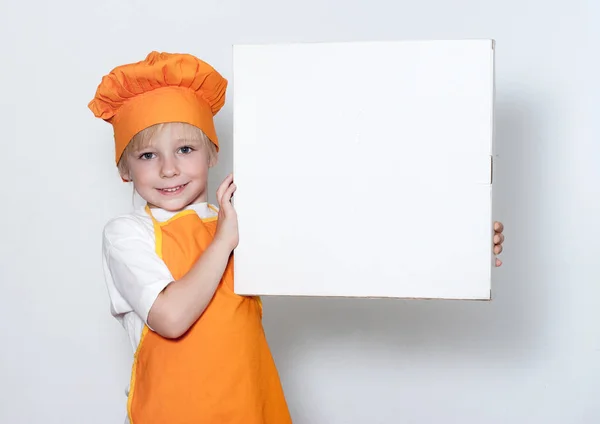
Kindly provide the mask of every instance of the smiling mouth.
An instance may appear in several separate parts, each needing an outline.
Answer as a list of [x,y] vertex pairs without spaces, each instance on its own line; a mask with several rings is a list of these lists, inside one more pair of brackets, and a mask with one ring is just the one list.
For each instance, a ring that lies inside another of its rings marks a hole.
[[161,194],[168,195],[172,195],[180,193],[186,187],[188,183],[177,186],[166,188],[157,188],[157,189]]

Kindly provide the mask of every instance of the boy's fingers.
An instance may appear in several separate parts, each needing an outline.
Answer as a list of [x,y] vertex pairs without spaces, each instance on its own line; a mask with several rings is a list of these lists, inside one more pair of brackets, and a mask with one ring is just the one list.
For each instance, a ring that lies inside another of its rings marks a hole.
[[223,199],[223,197],[226,192],[228,187],[231,185],[232,180],[232,176],[230,173],[230,175],[226,177],[219,187],[217,191],[217,201],[221,206]]
[[494,224],[494,228],[496,232],[502,232],[504,229],[503,224],[500,222],[496,221]]
[[226,200],[231,200],[231,199],[237,188],[235,184],[232,183],[229,187],[227,191],[226,190],[226,195],[224,196]]
[[227,208],[232,207],[231,200],[232,197],[237,187],[232,183],[227,189],[223,195],[222,198],[222,207]]
[[223,181],[217,190],[216,195],[218,204],[221,205],[223,193],[225,189],[224,183]]

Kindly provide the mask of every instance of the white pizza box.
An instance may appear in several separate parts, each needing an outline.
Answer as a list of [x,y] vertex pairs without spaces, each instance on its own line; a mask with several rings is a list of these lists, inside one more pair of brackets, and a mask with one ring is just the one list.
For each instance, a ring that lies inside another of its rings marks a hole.
[[427,40],[419,41],[301,43],[233,46],[233,147],[234,179],[238,188],[234,198],[239,224],[240,242],[234,253],[235,293],[243,295],[469,299],[488,300],[491,296],[491,275],[494,264],[492,202],[494,101],[494,40]]

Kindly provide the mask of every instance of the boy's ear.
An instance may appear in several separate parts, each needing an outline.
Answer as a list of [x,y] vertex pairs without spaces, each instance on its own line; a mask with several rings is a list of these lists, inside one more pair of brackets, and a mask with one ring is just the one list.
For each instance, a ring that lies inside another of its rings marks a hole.
[[125,152],[124,152],[122,156],[119,160],[117,164],[117,169],[121,178],[124,182],[130,182],[132,181],[132,177],[130,173],[129,167],[126,161]]
[[129,172],[124,170],[123,171],[119,170],[119,173],[122,179],[126,182],[131,182],[132,180]]
[[218,162],[218,152],[214,152],[214,154],[209,155],[209,168],[212,167],[216,166]]

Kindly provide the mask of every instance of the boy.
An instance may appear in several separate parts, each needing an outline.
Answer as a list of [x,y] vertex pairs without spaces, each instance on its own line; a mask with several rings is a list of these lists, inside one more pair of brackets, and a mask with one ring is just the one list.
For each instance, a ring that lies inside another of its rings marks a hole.
[[111,220],[105,227],[103,241],[104,266],[112,313],[126,329],[135,352],[128,399],[128,421],[134,424],[233,423],[248,424],[285,424],[291,422],[279,377],[262,328],[262,307],[258,298],[238,296],[233,291],[233,251],[238,242],[237,217],[230,200],[235,190],[232,177],[228,176],[217,191],[218,209],[207,203],[207,170],[216,163],[219,145],[212,118],[224,104],[227,81],[208,64],[190,55],[151,52],[143,61],[117,67],[103,78],[89,107],[95,115],[113,124],[117,165],[122,179],[133,182],[134,188],[147,203],[144,208]]

